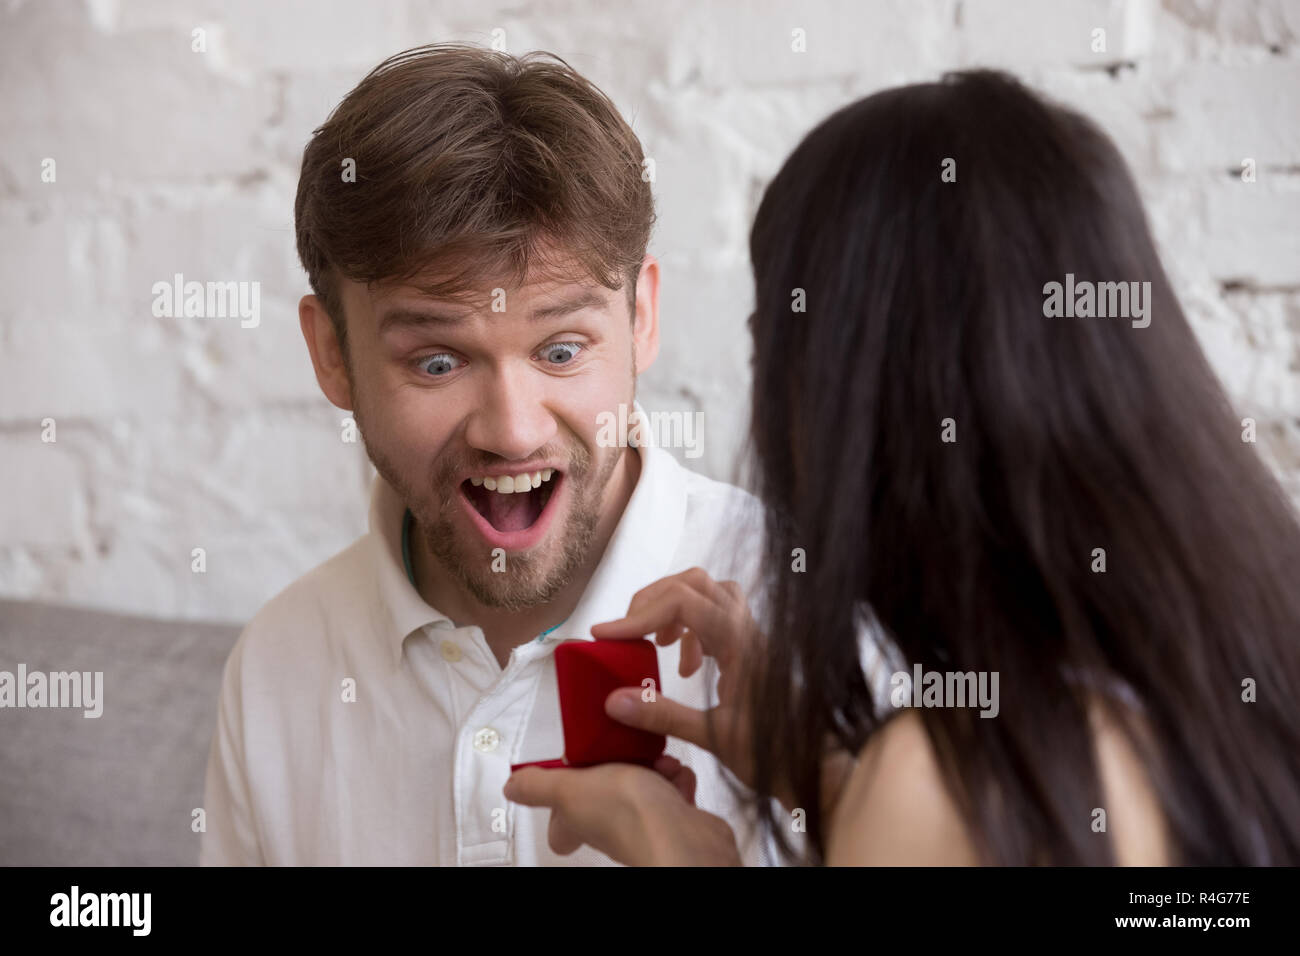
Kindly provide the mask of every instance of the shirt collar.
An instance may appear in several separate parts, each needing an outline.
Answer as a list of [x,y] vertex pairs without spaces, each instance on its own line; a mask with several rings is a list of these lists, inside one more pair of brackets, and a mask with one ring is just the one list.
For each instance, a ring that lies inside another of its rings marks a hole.
[[[632,494],[579,603],[566,620],[538,638],[541,643],[573,639],[594,640],[589,633],[591,625],[624,616],[635,592],[667,574],[679,541],[686,513],[686,488],[684,470],[670,454],[656,446],[649,420],[638,402],[629,417],[630,453],[640,455],[640,473]],[[371,487],[370,526],[378,596],[377,625],[393,650],[395,664],[400,664],[404,642],[411,633],[433,623],[455,623],[425,602],[407,576],[402,547],[405,505],[390,484],[377,474]],[[646,426],[633,431],[634,416],[639,416]]]
[[372,484],[369,524],[378,605],[375,612],[377,629],[394,650],[396,664],[400,664],[404,640],[412,633],[430,624],[442,621],[452,624],[449,618],[426,603],[406,575],[402,549],[402,532],[405,504],[394,489],[381,475],[376,475]]

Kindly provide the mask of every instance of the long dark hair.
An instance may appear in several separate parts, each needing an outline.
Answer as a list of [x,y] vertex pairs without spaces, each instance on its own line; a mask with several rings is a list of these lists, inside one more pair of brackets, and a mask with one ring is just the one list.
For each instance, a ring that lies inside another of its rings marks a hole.
[[[994,720],[960,707],[919,709],[945,780],[984,862],[1112,863],[1111,839],[1093,830],[1094,808],[1105,806],[1087,715],[1090,690],[1125,687],[1137,708],[1119,708],[1126,736],[1146,768],[1166,819],[1174,863],[1296,864],[1300,856],[1300,524],[1276,481],[1261,463],[1193,336],[1156,254],[1135,185],[1111,141],[1085,117],[1044,101],[1002,73],[972,71],[872,95],[837,111],[803,140],[765,192],[750,238],[756,286],[752,428],[756,492],[770,508],[764,558],[769,655],[755,668],[754,787],[763,810],[778,780],[789,780],[806,817],[810,863],[824,858],[827,822],[821,812],[820,741],[832,739],[856,753],[882,721],[859,661],[859,621],[873,616],[911,669],[1000,673],[1000,712]],[[1134,318],[1045,316],[1046,284],[1150,282],[1149,327]],[[790,820],[761,813],[787,855]],[[805,549],[806,571],[795,568],[794,549]]]

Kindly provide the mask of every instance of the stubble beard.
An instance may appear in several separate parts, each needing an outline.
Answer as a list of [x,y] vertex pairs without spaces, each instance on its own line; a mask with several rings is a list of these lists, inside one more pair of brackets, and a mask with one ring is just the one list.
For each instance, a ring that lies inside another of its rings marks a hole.
[[482,607],[509,612],[523,611],[549,602],[568,586],[587,561],[598,528],[602,496],[622,453],[636,453],[616,447],[600,464],[593,481],[593,457],[583,445],[575,442],[562,475],[571,504],[565,526],[549,531],[550,541],[529,553],[505,554],[503,570],[493,571],[494,557],[481,541],[467,546],[457,529],[464,527],[464,518],[454,518],[462,510],[461,493],[454,476],[467,470],[456,461],[441,459],[428,487],[441,490],[441,497],[430,506],[424,503],[427,499],[414,490],[383,452],[368,442],[359,401],[353,413],[368,456],[381,477],[393,487],[414,516],[427,547],[443,571]]

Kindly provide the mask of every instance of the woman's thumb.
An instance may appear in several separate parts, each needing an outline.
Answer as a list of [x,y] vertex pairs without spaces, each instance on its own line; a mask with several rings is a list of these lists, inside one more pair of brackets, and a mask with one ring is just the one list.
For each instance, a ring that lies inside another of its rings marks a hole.
[[707,749],[707,727],[704,712],[684,705],[657,694],[650,701],[643,698],[644,690],[637,688],[624,688],[612,692],[606,702],[606,711],[608,715],[622,723],[653,733],[676,737],[701,747]]

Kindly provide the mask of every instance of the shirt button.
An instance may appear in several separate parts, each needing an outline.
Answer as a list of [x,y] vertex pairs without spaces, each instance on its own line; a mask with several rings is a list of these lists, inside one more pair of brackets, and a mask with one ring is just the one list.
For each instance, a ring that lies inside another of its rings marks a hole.
[[475,748],[481,752],[491,752],[496,750],[500,742],[500,735],[495,729],[488,727],[484,727],[476,732],[473,739],[473,744]]
[[453,663],[459,661],[462,656],[461,650],[456,642],[449,640],[443,640],[440,645],[441,656],[446,660]]

